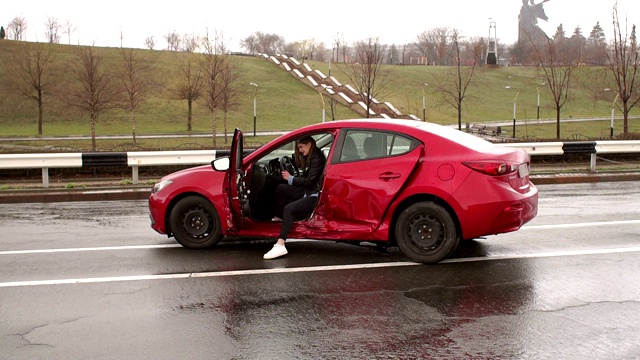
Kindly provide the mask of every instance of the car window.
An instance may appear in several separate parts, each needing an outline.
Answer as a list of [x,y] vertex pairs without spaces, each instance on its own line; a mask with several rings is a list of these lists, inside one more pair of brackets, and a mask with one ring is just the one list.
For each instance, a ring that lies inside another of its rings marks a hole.
[[[270,166],[269,164],[277,163],[277,162],[284,157],[289,157],[295,161],[296,151],[295,141],[291,141],[275,149],[256,160],[256,163],[266,166]],[[330,133],[322,133],[311,135],[315,139],[317,145],[323,152],[326,157],[333,143],[333,135]]]
[[418,141],[408,136],[395,133],[361,130],[348,130],[342,143],[339,160],[341,162],[345,162],[380,158],[401,155],[406,153],[414,149],[418,145]]

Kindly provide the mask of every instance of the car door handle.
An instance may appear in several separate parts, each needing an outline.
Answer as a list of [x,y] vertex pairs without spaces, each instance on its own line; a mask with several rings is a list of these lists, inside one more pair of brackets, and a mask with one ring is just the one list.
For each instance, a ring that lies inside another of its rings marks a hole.
[[379,178],[383,180],[388,181],[398,178],[402,175],[398,173],[386,172],[385,172],[381,174],[380,173]]

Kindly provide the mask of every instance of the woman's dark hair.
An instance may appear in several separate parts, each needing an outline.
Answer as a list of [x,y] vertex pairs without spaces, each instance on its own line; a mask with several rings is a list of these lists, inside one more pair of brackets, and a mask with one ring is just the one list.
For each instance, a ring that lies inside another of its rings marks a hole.
[[[296,141],[296,150],[297,164],[299,164],[299,169],[304,169],[309,158],[313,152],[318,151],[318,149],[315,140],[312,136],[306,136]],[[302,154],[298,152],[297,148],[297,144],[303,144],[307,145],[311,144],[309,155],[306,157],[302,156]]]

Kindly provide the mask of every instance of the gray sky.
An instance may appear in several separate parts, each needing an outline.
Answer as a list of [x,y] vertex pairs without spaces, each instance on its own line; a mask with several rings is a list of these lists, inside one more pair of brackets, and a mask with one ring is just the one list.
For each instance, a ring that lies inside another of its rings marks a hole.
[[[119,47],[121,43],[125,47],[144,47],[144,39],[153,35],[157,49],[167,48],[163,36],[172,31],[182,34],[204,35],[208,28],[209,34],[222,34],[231,51],[241,51],[239,41],[257,31],[282,35],[287,42],[311,39],[331,45],[338,34],[349,43],[372,37],[379,37],[382,43],[398,45],[413,42],[420,33],[438,27],[458,28],[463,36],[489,36],[490,17],[496,22],[497,35],[500,43],[511,44],[517,40],[518,18],[522,0],[471,1],[467,0],[424,0],[420,2],[405,0],[388,1],[330,0],[308,2],[300,1],[273,1],[263,0],[188,2],[160,2],[156,1],[116,0],[98,3],[94,2],[37,0],[33,1],[5,1],[0,9],[0,25],[6,26],[16,15],[27,19],[27,41],[43,41],[45,37],[45,23],[48,18],[56,18],[61,25],[69,21],[77,30],[72,33],[70,43],[76,44]],[[616,0],[550,0],[543,5],[550,22],[539,21],[539,26],[550,35],[554,34],[557,26],[562,23],[568,36],[577,25],[586,37],[598,20],[610,40],[612,36],[612,11]],[[619,17],[640,25],[640,0],[618,0]],[[69,37],[64,34],[61,43],[69,43]]]

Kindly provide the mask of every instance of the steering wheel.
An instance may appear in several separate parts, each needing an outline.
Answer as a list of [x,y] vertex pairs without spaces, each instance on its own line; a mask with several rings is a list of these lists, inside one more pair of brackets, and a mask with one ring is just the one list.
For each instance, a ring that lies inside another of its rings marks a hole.
[[289,172],[289,174],[296,176],[298,175],[297,167],[295,165],[291,157],[287,156],[283,156],[280,161],[280,166],[282,170]]

